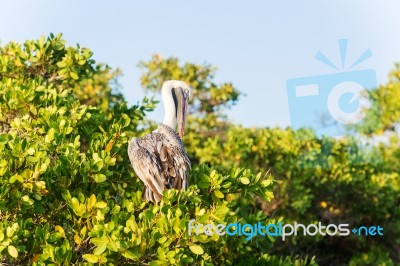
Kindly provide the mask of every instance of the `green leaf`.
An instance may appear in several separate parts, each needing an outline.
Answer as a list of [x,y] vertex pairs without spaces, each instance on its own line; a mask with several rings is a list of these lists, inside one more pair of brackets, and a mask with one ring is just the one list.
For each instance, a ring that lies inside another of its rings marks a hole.
[[191,263],[195,260],[191,257],[183,257],[181,260],[181,262],[186,263]]
[[268,200],[272,200],[270,199],[274,198],[274,196],[272,192],[271,191],[267,191],[264,193],[267,199]]
[[119,205],[115,205],[112,210],[111,213],[112,214],[116,214],[120,212],[121,208]]
[[101,209],[107,207],[107,203],[102,201],[101,202],[97,202],[94,206],[97,208]]
[[100,238],[93,238],[89,241],[92,243],[96,245],[97,247],[95,248],[93,253],[96,255],[100,255],[101,254],[106,250],[109,239],[105,236],[104,236]]
[[214,190],[216,191],[213,191],[214,196],[221,199],[224,198],[224,194],[220,191],[218,190]]
[[66,66],[66,63],[62,61],[58,61],[60,62],[57,62],[57,66],[60,68],[62,68]]
[[207,181],[202,181],[198,182],[198,187],[206,189],[207,188],[211,185],[211,183]]
[[[13,138],[11,136],[6,134],[2,134],[1,136],[0,134],[0,144],[5,144],[11,139]],[[4,161],[6,160],[1,160],[0,163],[3,161]]]
[[107,242],[102,244],[101,244],[96,247],[93,252],[94,255],[100,255],[106,250],[107,246]]
[[116,252],[120,252],[119,251],[121,247],[120,242],[118,241],[113,241],[111,239],[107,246],[109,250]]
[[196,195],[195,195],[191,197],[190,196],[190,201],[194,203],[198,203],[202,202],[202,200],[200,196]]
[[32,155],[35,153],[35,149],[31,148],[30,147],[27,151],[27,154]]
[[89,199],[87,204],[87,208],[90,212],[91,210],[95,204],[97,200],[95,195],[93,194],[92,194]]
[[78,80],[79,78],[77,74],[78,73],[72,72],[70,72],[70,77],[75,80]]
[[14,223],[13,225],[6,228],[6,234],[8,238],[11,238],[14,234],[15,232],[18,228],[18,224]]
[[195,254],[198,255],[202,255],[204,252],[203,248],[201,246],[197,245],[192,245],[188,247],[190,248],[189,249]]
[[98,256],[91,254],[85,254],[81,257],[87,261],[91,263],[97,263],[98,261]]
[[72,206],[75,211],[79,209],[80,203],[79,205],[79,201],[78,199],[74,197],[74,198],[71,199]]
[[24,202],[30,201],[28,200],[30,199],[28,195],[26,195],[21,198]]
[[149,266],[159,266],[164,265],[163,262],[162,262],[158,260],[153,260],[155,261],[151,261],[149,264]]
[[57,225],[56,227],[55,225],[55,230],[59,232],[61,237],[65,238],[65,232],[63,228],[61,226]]
[[54,136],[55,130],[54,128],[51,128],[48,132],[46,136],[45,137],[45,142],[48,143],[49,143],[54,140]]
[[93,178],[95,181],[95,182],[99,183],[103,182],[107,180],[107,177],[103,174],[95,174],[93,177]]
[[17,258],[18,256],[18,252],[16,248],[12,245],[9,245],[7,249],[8,249],[8,251],[9,255],[13,257],[13,258]]
[[158,242],[162,244],[163,243],[168,239],[166,238],[168,237],[164,236],[160,238],[159,237]]
[[232,184],[232,182],[230,181],[224,181],[221,185],[221,187],[225,188],[229,188]]
[[63,198],[63,199],[67,201],[71,199],[71,195],[69,191],[70,190],[64,189],[63,189],[61,193],[63,194],[61,194]]
[[124,128],[128,126],[129,126],[131,118],[130,120],[130,117],[126,114],[122,114],[122,116],[124,120],[123,128],[124,126]]
[[127,250],[123,252],[122,251],[122,256],[123,256],[128,259],[133,260],[138,260],[141,256],[140,252],[136,251],[133,251]]
[[0,167],[4,167],[7,166],[7,161],[3,159],[4,160],[0,160]]
[[261,182],[261,186],[263,187],[266,187],[270,185],[272,182],[271,180],[267,179],[268,180],[264,180]]
[[228,212],[229,212],[229,208],[223,205],[220,205],[216,207],[215,214],[219,216],[223,216],[224,215]]
[[104,164],[103,160],[100,160],[98,161],[94,164],[93,171],[101,171],[104,166]]
[[61,234],[58,232],[50,234],[49,238],[46,240],[50,243],[52,243],[60,239],[61,238]]
[[250,181],[247,177],[242,177],[241,179],[240,177],[240,182],[245,185],[247,185],[251,182]]

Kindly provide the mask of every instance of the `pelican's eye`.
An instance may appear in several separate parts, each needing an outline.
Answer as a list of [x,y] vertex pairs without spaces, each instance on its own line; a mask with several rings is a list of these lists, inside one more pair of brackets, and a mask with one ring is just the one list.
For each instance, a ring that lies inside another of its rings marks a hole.
[[189,98],[189,89],[184,89],[184,91],[186,98]]

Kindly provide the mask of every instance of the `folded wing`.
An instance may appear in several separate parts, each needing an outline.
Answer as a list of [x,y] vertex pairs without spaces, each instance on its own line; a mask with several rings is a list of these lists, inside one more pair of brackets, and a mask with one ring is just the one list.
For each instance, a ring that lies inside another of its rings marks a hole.
[[162,197],[162,193],[165,188],[169,189],[173,188],[178,189],[186,189],[188,186],[188,175],[190,168],[190,162],[184,149],[182,144],[171,140],[169,137],[162,133],[154,132],[140,139],[134,137],[129,144],[128,153],[131,163],[136,173],[145,186],[143,197],[153,202],[159,201]]

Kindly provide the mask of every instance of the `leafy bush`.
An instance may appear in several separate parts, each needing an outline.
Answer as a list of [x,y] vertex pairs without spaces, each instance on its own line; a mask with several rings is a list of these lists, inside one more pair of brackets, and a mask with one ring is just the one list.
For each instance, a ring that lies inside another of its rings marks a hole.
[[222,171],[231,167],[248,167],[255,171],[264,171],[269,168],[276,179],[275,199],[262,209],[272,218],[284,217],[284,222],[291,223],[296,222],[306,224],[321,222],[325,224],[334,224],[347,223],[352,227],[379,225],[384,228],[384,236],[374,237],[364,237],[356,236],[329,238],[292,236],[291,241],[277,242],[271,252],[275,254],[299,254],[313,256],[323,265],[329,263],[338,264],[350,262],[353,256],[358,257],[369,249],[378,250],[390,255],[384,255],[387,263],[399,262],[398,251],[399,239],[391,236],[400,234],[400,222],[394,217],[399,217],[400,187],[399,168],[389,162],[398,160],[399,144],[389,148],[383,144],[367,152],[356,141],[349,139],[336,140],[327,138],[302,141],[296,134],[309,134],[288,129],[248,129],[232,125],[223,137],[217,136],[201,142],[195,134],[188,137],[197,139],[197,145],[190,145],[191,141],[187,142],[187,149],[203,163],[217,166]]
[[[400,151],[398,138],[393,137],[390,143],[364,148],[354,139],[317,138],[312,131],[272,128],[246,128],[232,124],[224,117],[224,110],[236,102],[241,94],[231,83],[216,84],[213,79],[215,69],[211,65],[180,64],[177,58],[154,57],[148,62],[139,63],[143,70],[142,85],[148,90],[154,90],[166,79],[184,79],[195,88],[198,101],[194,103],[184,141],[193,165],[190,177],[191,186],[186,192],[166,191],[161,202],[155,205],[141,200],[142,184],[135,175],[127,157],[127,143],[132,136],[139,136],[151,130],[145,117],[157,103],[145,97],[141,104],[129,107],[117,89],[120,71],[95,62],[89,49],[67,46],[61,36],[51,36],[22,44],[10,43],[0,49],[0,263],[12,265],[120,265],[124,264],[167,265],[315,265],[316,261],[322,265],[394,265],[399,263],[399,230]],[[352,226],[379,225],[384,228],[384,237],[292,237],[284,241],[271,237],[255,237],[247,242],[246,236],[188,235],[188,223],[193,219],[202,224],[255,223],[299,222],[305,224],[320,221],[324,223],[348,223]],[[378,130],[391,128],[398,119],[389,115],[395,105],[379,96],[389,94],[395,99],[398,82],[395,71],[388,86],[382,86],[375,91],[376,105],[384,106],[385,125],[379,125]],[[370,134],[374,129],[368,121],[361,129]]]
[[188,222],[193,219],[205,223],[228,223],[237,221],[256,222],[270,222],[269,218],[258,208],[254,198],[259,198],[266,202],[272,199],[272,180],[270,175],[253,173],[242,168],[232,168],[221,171],[202,165],[195,166],[190,178],[193,184],[188,190],[180,193],[174,190],[166,191],[160,204],[152,204],[141,200],[142,183],[134,175],[127,156],[127,144],[130,137],[144,133],[142,125],[145,114],[153,109],[155,102],[145,98],[140,106],[136,105],[129,108],[121,95],[110,87],[118,73],[103,65],[96,64],[89,49],[66,46],[60,35],[51,35],[36,41],[28,41],[23,44],[10,43],[0,48],[0,252],[0,262],[10,265],[82,265],[101,264],[112,265],[135,264],[163,265],[178,264],[198,265],[229,264],[265,264],[276,265],[289,264],[304,265],[314,260],[300,257],[282,257],[269,254],[269,250],[273,245],[274,239],[260,238],[247,242],[244,236],[238,237],[195,235],[188,235]]
[[[392,236],[400,234],[399,210],[400,196],[400,142],[398,137],[392,137],[390,143],[371,146],[350,137],[341,139],[317,138],[312,131],[304,129],[298,130],[274,128],[246,128],[225,122],[223,127],[200,113],[196,113],[190,117],[191,121],[201,121],[206,130],[194,123],[189,123],[190,129],[185,137],[185,146],[192,160],[198,163],[211,165],[223,172],[233,167],[246,167],[255,172],[269,170],[277,181],[274,189],[275,199],[269,204],[259,200],[263,212],[271,218],[282,219],[287,223],[295,222],[309,224],[320,221],[325,224],[349,223],[351,227],[379,225],[384,228],[384,237],[366,237],[354,236],[330,238],[293,236],[290,241],[276,241],[270,253],[278,255],[288,255],[292,254],[314,256],[321,265],[357,264],[400,263],[399,251],[400,239]],[[378,88],[371,93],[374,108],[358,131],[368,133],[391,129],[399,122],[399,66],[391,73],[389,83]],[[187,69],[208,69],[209,66],[195,66],[189,63],[181,64],[174,58],[153,57],[149,62],[143,64],[145,71],[141,79],[144,86],[148,86],[150,80],[161,81],[184,74],[191,76],[188,81],[194,88],[198,84],[210,84],[210,77],[201,75]],[[220,90],[225,99],[231,99],[231,92]],[[224,102],[218,110],[228,107]],[[223,117],[216,116],[218,121],[223,121]]]

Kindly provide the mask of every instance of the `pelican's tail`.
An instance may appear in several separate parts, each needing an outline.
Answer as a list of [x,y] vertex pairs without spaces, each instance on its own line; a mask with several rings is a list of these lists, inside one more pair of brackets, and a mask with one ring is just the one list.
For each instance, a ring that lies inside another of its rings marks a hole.
[[147,200],[153,202],[153,203],[158,202],[162,199],[162,195],[156,192],[153,192],[149,187],[145,186],[142,194],[142,198],[143,200]]

